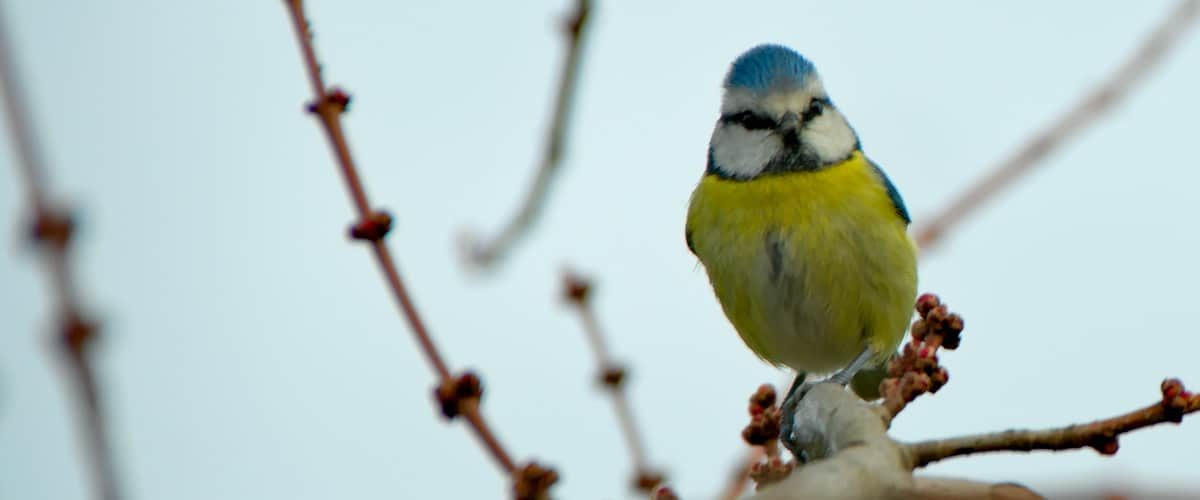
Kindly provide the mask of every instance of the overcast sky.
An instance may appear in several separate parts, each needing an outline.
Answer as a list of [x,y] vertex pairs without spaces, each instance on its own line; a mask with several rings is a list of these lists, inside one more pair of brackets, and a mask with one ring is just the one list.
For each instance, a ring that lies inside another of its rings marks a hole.
[[[707,498],[723,484],[742,445],[746,398],[758,384],[787,378],[751,355],[727,323],[681,233],[688,197],[700,175],[727,65],[744,49],[762,42],[784,43],[811,57],[872,158],[889,171],[918,225],[1114,69],[1174,2],[1144,1],[1135,6],[1024,0],[983,5],[947,0],[919,2],[599,2],[591,28],[565,165],[540,225],[499,271],[482,277],[463,271],[454,242],[464,227],[493,232],[516,205],[540,152],[563,45],[555,24],[572,2],[310,2],[326,77],[354,93],[347,129],[373,199],[397,216],[390,244],[435,335],[454,368],[475,368],[485,377],[484,411],[518,459],[536,458],[559,468],[559,498],[625,498],[630,465],[608,402],[592,384],[594,367],[578,322],[558,298],[560,270],[567,264],[597,278],[596,307],[616,356],[633,367],[629,390],[652,459],[687,498]],[[319,129],[302,108],[310,94],[284,7],[279,1],[5,1],[57,193],[79,210],[82,226],[77,253],[82,289],[106,328],[96,356],[125,488],[132,499],[506,498],[507,484],[463,426],[440,419],[429,394],[435,380],[398,314],[367,251],[344,237],[353,212]],[[1190,36],[1130,98],[922,258],[920,290],[937,292],[967,319],[963,348],[942,357],[953,378],[945,390],[910,407],[895,423],[894,435],[906,440],[1087,421],[1153,402],[1163,377],[1178,376],[1199,389],[1196,285],[1200,280],[1195,116],[1200,115],[1200,37]],[[25,206],[5,133],[0,164],[0,499],[88,498],[71,401],[47,339],[51,324],[44,278],[23,241]],[[1200,489],[1195,467],[1200,421],[1125,435],[1115,458],[1084,451],[961,458],[933,466],[928,473],[1027,483],[1042,490],[1087,485],[1165,484]]]

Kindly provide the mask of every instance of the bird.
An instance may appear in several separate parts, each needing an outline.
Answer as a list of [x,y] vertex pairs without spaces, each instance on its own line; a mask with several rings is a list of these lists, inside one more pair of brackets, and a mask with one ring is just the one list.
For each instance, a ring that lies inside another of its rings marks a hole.
[[911,220],[902,197],[882,168],[865,156],[858,135],[828,95],[812,61],[783,45],[765,44],[749,49],[734,60],[724,79],[720,113],[710,139],[705,170],[691,197],[685,225],[685,242],[705,270],[720,306],[747,347],[766,362],[795,370],[797,375],[784,401],[781,437],[795,455],[798,444],[790,442],[795,404],[802,399],[807,375],[829,375],[823,380],[846,385],[861,369],[882,366],[901,342],[910,321],[917,289],[916,248],[907,231]]

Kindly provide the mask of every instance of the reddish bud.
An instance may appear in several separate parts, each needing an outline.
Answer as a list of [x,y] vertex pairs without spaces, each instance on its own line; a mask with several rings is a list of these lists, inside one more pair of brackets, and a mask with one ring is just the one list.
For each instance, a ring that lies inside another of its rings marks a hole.
[[610,389],[615,390],[621,386],[626,376],[626,372],[623,368],[616,366],[610,366],[602,370],[599,380],[601,384]]
[[74,231],[74,222],[70,216],[64,213],[52,212],[48,211],[39,215],[34,221],[31,230],[31,236],[35,243],[48,245],[57,249],[64,249],[69,243]]
[[311,103],[308,107],[309,112],[321,114],[328,112],[342,113],[346,111],[351,100],[351,96],[341,88],[336,87],[327,91],[317,102]]
[[777,397],[776,392],[773,386],[769,384],[763,384],[758,387],[756,391],[752,395],[749,402],[762,408],[767,408],[775,405]]
[[949,314],[948,310],[944,305],[940,305],[929,311],[929,312],[925,317],[926,321],[934,325],[934,329],[940,329],[944,325]]
[[919,315],[923,317],[927,315],[929,311],[941,304],[940,300],[937,295],[926,293],[919,296],[916,302],[915,307]]
[[371,241],[378,241],[385,237],[391,229],[392,223],[392,218],[386,211],[375,211],[351,227],[349,234],[353,239]]
[[663,474],[645,470],[641,470],[634,476],[633,486],[637,491],[648,492],[654,491],[664,480]]
[[775,407],[767,407],[762,413],[752,416],[749,424],[743,429],[742,434],[743,439],[750,445],[759,446],[764,445],[779,438],[780,434],[781,420],[781,412],[779,408]]
[[548,493],[550,487],[558,481],[558,475],[553,469],[541,466],[534,461],[515,471],[513,482],[513,495],[516,500],[544,500],[549,498]]
[[912,325],[910,329],[912,337],[915,341],[919,342],[924,340],[928,334],[929,330],[928,324],[923,320],[916,320]]
[[588,298],[590,294],[591,285],[590,281],[583,277],[569,271],[564,274],[564,298],[570,303],[577,305],[583,304]]
[[947,371],[943,368],[939,368],[935,373],[930,376],[931,384],[929,391],[931,393],[935,393],[948,382],[949,376]]
[[652,495],[652,500],[679,500],[679,498],[672,489],[666,486],[658,486],[654,491]]
[[1169,378],[1163,380],[1160,387],[1164,400],[1173,398],[1180,395],[1184,392],[1185,388],[1181,380],[1177,378]]
[[1094,439],[1090,444],[1090,446],[1102,455],[1115,455],[1119,449],[1118,439],[1114,436],[1102,436]]
[[453,418],[462,413],[464,403],[468,401],[478,402],[482,395],[482,388],[480,379],[473,372],[465,372],[457,378],[443,380],[434,390],[434,395],[440,405],[442,413],[446,418]]
[[81,355],[89,342],[96,338],[97,329],[95,325],[75,315],[72,315],[65,320],[61,327],[60,339],[68,350],[75,355]]

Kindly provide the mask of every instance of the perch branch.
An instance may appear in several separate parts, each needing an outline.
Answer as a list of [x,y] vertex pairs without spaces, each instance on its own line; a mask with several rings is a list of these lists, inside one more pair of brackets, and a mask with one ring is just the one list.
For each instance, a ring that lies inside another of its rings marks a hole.
[[65,356],[74,385],[86,444],[88,461],[95,486],[96,499],[115,500],[121,497],[111,443],[107,430],[96,376],[91,361],[92,348],[99,337],[98,324],[83,312],[69,255],[75,225],[72,216],[59,206],[51,203],[45,179],[48,168],[34,132],[32,115],[27,107],[28,101],[21,84],[7,21],[4,17],[5,7],[0,4],[0,83],[7,112],[8,126],[17,150],[17,166],[32,213],[31,236],[46,267],[58,325],[58,346]]
[[560,169],[565,148],[569,119],[582,59],[582,46],[592,7],[590,0],[577,0],[575,8],[564,28],[567,39],[567,49],[561,70],[551,123],[547,132],[543,154],[531,186],[516,213],[490,241],[481,241],[471,233],[464,234],[462,248],[468,263],[480,268],[488,268],[503,258],[530,228],[542,210],[555,175]]
[[634,467],[634,476],[631,483],[636,490],[646,493],[653,492],[656,487],[664,481],[663,475],[659,472],[652,470],[648,465],[642,439],[637,427],[627,395],[624,389],[627,373],[625,369],[612,361],[594,312],[591,301],[592,285],[590,281],[571,271],[564,273],[564,299],[578,311],[590,347],[596,360],[598,370],[597,381],[604,387],[611,397],[619,424],[629,450]]
[[916,467],[921,467],[933,462],[956,456],[998,451],[1062,450],[1090,447],[1103,454],[1109,455],[1117,452],[1119,435],[1149,426],[1167,422],[1180,423],[1185,414],[1200,411],[1200,394],[1194,394],[1185,390],[1182,383],[1176,379],[1168,379],[1162,383],[1162,399],[1158,402],[1125,414],[1084,424],[1044,430],[1016,430],[915,443],[908,446]]
[[535,463],[518,467],[501,444],[479,410],[482,389],[478,377],[469,371],[455,377],[442,357],[412,299],[384,240],[391,226],[391,217],[385,212],[372,210],[341,124],[341,116],[351,101],[349,95],[338,89],[326,89],[313,45],[309,24],[301,0],[285,0],[304,61],[314,98],[308,109],[317,117],[325,132],[360,220],[350,230],[351,237],[368,243],[389,287],[422,351],[440,380],[434,394],[440,403],[443,415],[449,418],[463,416],[482,444],[500,468],[512,477],[514,496],[519,499],[546,497],[548,488],[558,479],[556,473]]
[[951,228],[973,213],[1020,177],[1027,174],[1051,153],[1098,119],[1128,95],[1135,85],[1145,78],[1193,25],[1200,7],[1200,0],[1182,0],[1149,35],[1138,49],[1102,84],[1049,126],[1033,136],[1007,158],[992,169],[990,173],[973,185],[916,231],[916,241],[921,249],[933,248]]
[[782,474],[767,475],[753,499],[816,498],[880,498],[904,500],[955,498],[1039,498],[1035,493],[1019,485],[1004,484],[990,485],[966,481],[913,477],[912,470],[946,458],[995,451],[1058,450],[1091,447],[1104,454],[1117,453],[1119,434],[1166,422],[1181,422],[1186,415],[1200,410],[1200,394],[1189,392],[1177,378],[1163,381],[1160,400],[1152,405],[1115,417],[1085,424],[1040,431],[1011,431],[906,444],[889,438],[887,428],[900,411],[920,395],[934,392],[948,381],[945,369],[940,366],[937,355],[939,348],[955,349],[961,341],[963,318],[953,313],[935,295],[925,294],[918,298],[916,308],[921,317],[912,327],[912,336],[902,353],[889,364],[888,375],[879,386],[884,400],[879,404],[866,403],[836,384],[819,384],[808,392],[795,410],[795,438],[811,462]]

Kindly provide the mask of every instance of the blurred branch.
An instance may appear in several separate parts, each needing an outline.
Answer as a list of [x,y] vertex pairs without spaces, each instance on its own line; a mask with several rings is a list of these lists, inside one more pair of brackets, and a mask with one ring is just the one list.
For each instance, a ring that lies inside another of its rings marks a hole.
[[630,484],[636,489],[645,493],[651,493],[664,479],[662,474],[650,469],[647,462],[642,439],[637,427],[624,387],[627,373],[624,369],[612,361],[590,302],[592,284],[588,280],[568,270],[564,275],[564,297],[578,312],[591,349],[596,359],[598,370],[597,380],[604,387],[611,397],[619,424],[630,452],[634,468],[634,476]]
[[46,183],[47,167],[34,132],[32,116],[27,106],[28,98],[22,89],[7,19],[3,18],[7,7],[0,5],[0,83],[7,112],[8,126],[17,150],[17,166],[33,216],[31,236],[47,268],[58,326],[58,346],[65,355],[74,382],[84,430],[91,473],[96,486],[95,495],[99,499],[116,500],[120,497],[111,444],[106,428],[95,372],[90,362],[91,349],[98,337],[98,325],[81,310],[76,282],[69,257],[75,225],[71,215],[62,208],[51,203]]
[[561,71],[551,123],[547,133],[542,159],[531,186],[515,215],[491,241],[482,241],[471,232],[464,234],[461,244],[467,263],[482,268],[489,268],[501,260],[530,228],[543,209],[554,176],[560,170],[568,126],[568,122],[581,64],[583,39],[592,8],[590,0],[577,0],[575,8],[565,27],[568,45]]
[[736,500],[742,496],[750,482],[750,474],[754,466],[765,456],[763,447],[754,447],[742,457],[738,457],[735,468],[731,471],[728,481],[717,498],[721,500]]
[[479,410],[482,387],[478,377],[469,371],[454,377],[443,359],[410,296],[396,264],[383,240],[391,228],[391,216],[385,212],[372,209],[356,167],[341,125],[341,116],[350,104],[350,97],[340,89],[326,89],[316,57],[309,25],[301,0],[285,0],[303,57],[314,98],[308,109],[317,117],[325,132],[360,220],[350,230],[351,237],[369,244],[391,291],[423,352],[440,380],[434,393],[440,404],[443,415],[448,418],[463,416],[482,444],[500,468],[512,477],[514,496],[519,499],[546,498],[549,487],[557,480],[557,473],[534,463],[518,467],[496,437]]
[[1020,177],[1027,174],[1050,154],[1111,109],[1147,76],[1193,25],[1200,7],[1200,0],[1182,0],[1149,35],[1138,49],[1099,87],[1045,129],[1032,137],[987,175],[972,186],[916,231],[916,240],[919,247],[926,250],[937,245],[948,230],[976,211]]

